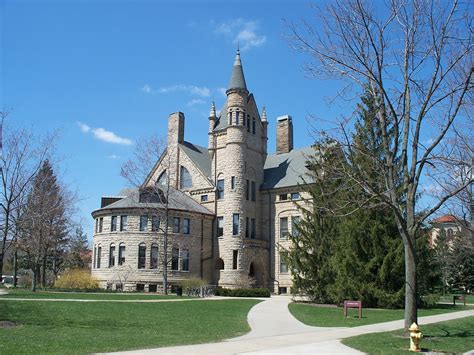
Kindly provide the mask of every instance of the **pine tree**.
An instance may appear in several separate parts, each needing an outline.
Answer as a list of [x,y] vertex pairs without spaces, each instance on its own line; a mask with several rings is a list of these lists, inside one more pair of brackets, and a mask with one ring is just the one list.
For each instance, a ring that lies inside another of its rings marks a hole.
[[66,267],[71,269],[78,268],[88,268],[91,261],[90,252],[88,245],[88,241],[87,236],[84,232],[82,226],[76,227],[74,235],[70,238],[69,245],[67,256]]

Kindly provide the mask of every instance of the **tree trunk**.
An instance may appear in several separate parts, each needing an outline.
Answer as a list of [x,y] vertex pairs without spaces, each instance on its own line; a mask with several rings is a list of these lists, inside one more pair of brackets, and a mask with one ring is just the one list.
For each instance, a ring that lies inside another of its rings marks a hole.
[[13,267],[13,285],[16,289],[17,285],[17,277],[18,265],[17,261],[18,257],[16,247],[14,252]]
[[405,329],[408,329],[413,322],[417,322],[417,284],[415,248],[415,237],[408,237],[407,240],[404,240],[405,264],[405,318]]
[[41,277],[42,275],[41,281],[42,287],[45,288],[46,288],[46,279],[47,259],[47,255],[45,254],[43,258],[42,265],[42,272]]
[[40,267],[39,264],[35,264],[32,269],[33,273],[32,282],[31,291],[36,292],[37,282],[39,278]]
[[0,253],[0,283],[1,283],[3,279],[2,280],[3,268],[3,253]]
[[[165,295],[168,295],[168,281],[167,277],[168,271],[167,266],[168,268],[168,259],[167,255],[168,243],[168,233],[166,232],[164,234],[163,251],[164,249],[163,260],[163,290]],[[166,231],[168,230],[168,223],[166,223]]]

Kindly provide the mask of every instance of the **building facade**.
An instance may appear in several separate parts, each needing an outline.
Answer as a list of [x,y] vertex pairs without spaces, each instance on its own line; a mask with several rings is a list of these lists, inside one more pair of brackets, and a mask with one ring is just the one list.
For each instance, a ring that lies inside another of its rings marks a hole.
[[[238,287],[249,283],[268,288],[277,293],[288,293],[291,285],[290,273],[280,255],[281,248],[288,248],[290,238],[296,237],[296,225],[302,216],[298,205],[306,203],[302,186],[307,157],[312,154],[312,147],[293,150],[293,131],[292,116],[286,115],[277,118],[276,153],[267,153],[268,125],[265,108],[259,111],[254,96],[247,88],[239,52],[237,52],[227,93],[227,99],[218,115],[213,102],[209,117],[208,146],[204,147],[185,141],[185,116],[180,111],[169,115],[167,147],[141,188],[116,197],[103,198],[101,208],[91,213],[95,221],[93,275],[105,286],[113,287],[117,284],[129,289],[155,291],[162,283],[162,257],[164,230],[171,241],[166,249],[170,267],[169,282],[173,284],[190,277],[198,277],[225,287]],[[145,192],[158,186],[160,191],[167,191],[166,197],[147,199]],[[123,230],[122,215],[127,226]]]

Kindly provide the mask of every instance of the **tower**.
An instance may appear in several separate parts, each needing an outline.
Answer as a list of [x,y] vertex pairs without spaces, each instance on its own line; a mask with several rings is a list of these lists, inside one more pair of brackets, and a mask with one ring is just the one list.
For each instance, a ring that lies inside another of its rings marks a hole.
[[213,174],[216,186],[216,209],[218,242],[216,247],[219,257],[218,265],[223,269],[218,271],[219,284],[229,287],[234,287],[249,277],[254,278],[260,286],[266,286],[268,275],[267,266],[268,244],[260,229],[260,203],[259,188],[263,181],[263,169],[266,157],[267,123],[261,120],[254,97],[247,88],[239,50],[238,49],[235,59],[229,84],[226,91],[227,99],[218,118],[213,119],[213,112],[211,108],[210,121],[215,120],[213,129],[210,133],[209,149],[211,146],[211,133],[213,141],[213,149],[211,150]]

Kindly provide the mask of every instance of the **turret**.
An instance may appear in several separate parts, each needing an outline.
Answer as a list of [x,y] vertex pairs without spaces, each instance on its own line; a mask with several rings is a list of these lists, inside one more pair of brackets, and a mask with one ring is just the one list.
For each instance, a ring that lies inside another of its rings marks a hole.
[[[214,143],[215,137],[213,132],[215,127],[217,118],[214,100],[213,99],[211,109],[209,115],[209,136],[208,147],[209,151],[214,149]],[[211,155],[213,151],[210,151],[212,152]]]

